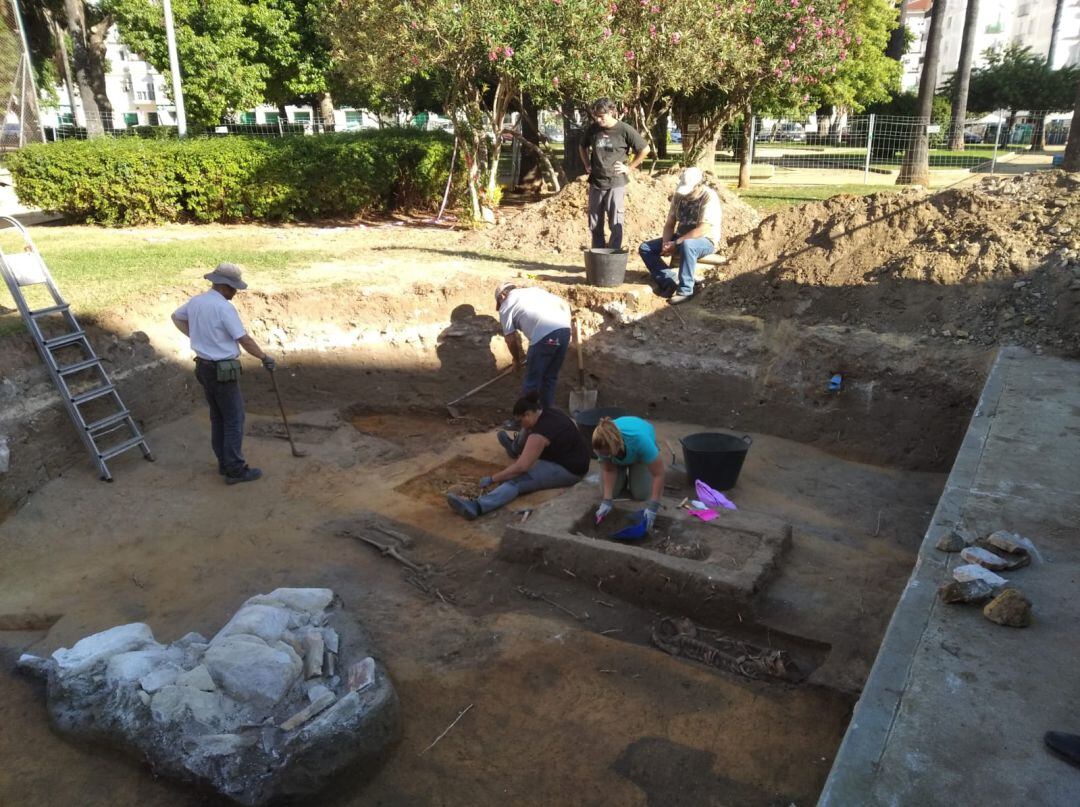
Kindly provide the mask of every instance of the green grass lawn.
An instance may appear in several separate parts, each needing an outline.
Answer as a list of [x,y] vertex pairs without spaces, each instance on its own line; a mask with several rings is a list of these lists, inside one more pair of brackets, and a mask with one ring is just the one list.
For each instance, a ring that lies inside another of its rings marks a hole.
[[[194,282],[220,262],[229,261],[242,265],[247,273],[269,279],[280,279],[289,269],[342,257],[330,251],[312,251],[309,244],[297,245],[296,239],[282,238],[282,231],[269,228],[254,231],[250,227],[231,233],[222,227],[206,228],[191,227],[135,231],[73,226],[35,228],[32,236],[62,293],[84,315],[92,316],[129,300],[160,292],[163,288]],[[0,314],[0,336],[21,329],[22,323],[16,311]],[[0,233],[0,248],[7,253],[21,248],[21,239],[16,240],[12,231],[3,229]],[[31,287],[27,292],[33,307],[52,304],[39,298],[44,292],[44,287]],[[13,307],[13,303],[4,298],[4,307]]]

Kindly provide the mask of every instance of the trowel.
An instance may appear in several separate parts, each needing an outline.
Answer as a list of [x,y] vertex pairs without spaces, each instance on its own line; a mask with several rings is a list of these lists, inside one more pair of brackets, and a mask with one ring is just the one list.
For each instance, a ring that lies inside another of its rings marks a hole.
[[569,411],[571,415],[596,407],[598,390],[594,389],[586,389],[586,379],[583,361],[583,353],[580,326],[575,318],[573,322],[573,334],[576,346],[579,388],[570,392]]

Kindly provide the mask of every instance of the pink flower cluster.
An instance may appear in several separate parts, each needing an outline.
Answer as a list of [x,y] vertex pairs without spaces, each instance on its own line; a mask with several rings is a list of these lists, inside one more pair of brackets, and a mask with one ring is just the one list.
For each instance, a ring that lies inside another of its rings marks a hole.
[[496,61],[501,54],[504,60],[508,60],[513,56],[515,52],[513,48],[509,46],[501,46],[489,51],[488,55],[489,61]]

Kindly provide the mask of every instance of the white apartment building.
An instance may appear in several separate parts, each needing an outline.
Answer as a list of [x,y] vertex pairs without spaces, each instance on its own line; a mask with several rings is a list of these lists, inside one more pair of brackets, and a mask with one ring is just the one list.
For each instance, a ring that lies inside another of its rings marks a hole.
[[[106,92],[112,105],[113,119],[106,128],[123,129],[143,125],[176,125],[175,106],[171,98],[171,77],[160,73],[134,53],[121,40],[114,26],[106,39],[106,54],[111,70],[106,76]],[[238,123],[276,126],[279,122],[311,126],[318,118],[318,112],[310,106],[286,106],[286,120],[282,120],[277,107],[265,105],[238,113]],[[77,86],[74,111],[65,87],[61,85],[55,88],[59,103],[58,109],[41,109],[42,124],[47,127],[70,125],[86,126]],[[377,118],[367,111],[344,108],[335,110],[334,128],[339,131],[374,128],[379,125]]]
[[[998,49],[1012,43],[1030,47],[1034,54],[1048,55],[1055,5],[1054,0],[980,0],[973,60],[973,67],[985,63],[984,53],[989,49]],[[908,0],[906,23],[914,36],[908,52],[902,59],[903,71],[902,85],[905,90],[917,90],[920,79],[933,0]],[[949,0],[946,10],[936,84],[940,86],[957,68],[967,7],[965,0]],[[1080,63],[1080,0],[1065,0],[1054,59],[1054,68]]]

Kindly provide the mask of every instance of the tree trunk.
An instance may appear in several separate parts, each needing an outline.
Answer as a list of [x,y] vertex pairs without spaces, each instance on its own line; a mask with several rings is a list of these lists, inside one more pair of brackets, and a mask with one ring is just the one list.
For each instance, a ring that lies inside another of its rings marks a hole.
[[81,115],[75,101],[74,82],[71,71],[71,64],[68,57],[65,33],[50,11],[45,8],[44,13],[49,25],[50,32],[58,47],[53,57],[61,74],[71,111],[73,124],[85,126],[85,116]]
[[317,94],[317,99],[322,126],[324,132],[331,132],[335,131],[334,107],[331,95],[328,91]]
[[748,106],[745,112],[740,134],[740,144],[738,188],[745,189],[750,187],[750,174],[753,143],[752,136],[752,128],[753,112]]
[[1040,111],[1036,113],[1036,117],[1033,123],[1031,143],[1029,147],[1029,151],[1043,151],[1045,144],[1045,112]]
[[83,0],[63,0],[68,31],[74,48],[72,55],[88,136],[103,135],[106,121],[111,125],[111,108],[105,89],[105,71],[104,36],[107,31],[95,30],[109,20],[104,20],[96,26],[88,26],[86,18],[86,8]]
[[1047,65],[1052,71],[1054,68],[1054,61],[1056,57],[1057,43],[1064,3],[1064,0],[1056,0],[1055,8],[1055,12],[1052,24],[1051,35],[1047,58]]
[[575,122],[575,109],[571,100],[565,100],[562,105],[561,112],[563,120],[564,152],[562,164],[563,178],[565,182],[570,182],[585,173],[585,168],[581,161],[578,149],[584,129],[578,127]]
[[1066,171],[1075,172],[1080,172],[1080,82],[1078,82],[1074,105],[1074,111],[1063,159],[1063,167]]
[[967,6],[961,46],[951,101],[952,115],[948,148],[952,150],[964,150],[964,129],[972,60],[979,6],[979,0],[967,0]]
[[544,182],[539,150],[540,142],[539,119],[539,111],[529,95],[524,93],[520,99],[521,113],[521,135],[524,141],[520,156],[520,176],[517,189],[524,192],[531,192],[539,196],[543,188]]
[[935,95],[941,42],[947,2],[943,0],[936,0],[932,9],[923,68],[920,80],[918,99],[918,115],[921,120],[916,125],[916,131],[913,142],[906,150],[896,184],[915,184],[928,187],[930,182],[929,167],[929,136],[928,129],[932,114],[933,99]]
[[665,112],[659,116],[654,128],[653,137],[655,145],[654,159],[666,159],[668,155],[668,127],[669,115]]

